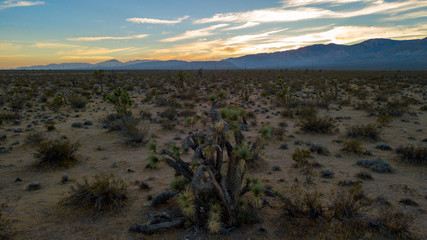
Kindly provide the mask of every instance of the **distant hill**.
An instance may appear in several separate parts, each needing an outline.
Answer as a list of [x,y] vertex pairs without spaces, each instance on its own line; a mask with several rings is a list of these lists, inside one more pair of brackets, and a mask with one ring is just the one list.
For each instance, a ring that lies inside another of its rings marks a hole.
[[52,64],[41,66],[21,67],[16,70],[93,70],[97,69],[126,70],[161,70],[165,69],[176,70],[180,69],[185,70],[189,70],[204,69],[208,70],[241,69],[281,69],[285,68],[290,69],[314,69],[385,70],[427,70],[427,38],[417,40],[406,40],[372,39],[354,45],[320,44],[304,47],[294,50],[270,53],[265,53],[250,55],[218,61],[208,61],[204,62],[198,61],[191,62],[175,60],[166,61],[152,60],[138,60],[127,62],[121,62],[115,59],[95,64],[83,63],[74,63]]
[[427,38],[419,40],[406,40],[400,41],[385,39],[372,39],[353,45],[321,44],[304,47],[299,49],[280,52],[261,54],[249,55],[241,57],[227,59],[222,61],[230,62],[240,68],[255,69],[281,68],[298,69],[304,68],[325,69],[343,69],[386,70],[388,69],[427,70]]

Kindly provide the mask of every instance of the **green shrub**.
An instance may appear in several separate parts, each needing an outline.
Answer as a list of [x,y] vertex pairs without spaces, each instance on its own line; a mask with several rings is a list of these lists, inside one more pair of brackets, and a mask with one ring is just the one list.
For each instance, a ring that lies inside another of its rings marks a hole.
[[224,108],[219,111],[220,114],[222,119],[229,123],[233,123],[240,122],[242,119],[246,114],[245,110],[239,107],[234,107],[230,108]]
[[175,178],[175,179],[171,181],[170,186],[172,189],[178,192],[185,190],[186,187],[190,182],[187,178],[181,177],[177,178]]
[[78,161],[75,154],[79,146],[79,142],[72,143],[68,140],[58,139],[56,140],[50,140],[40,143],[34,157],[37,160],[36,165],[40,167],[68,167],[72,164]]
[[75,187],[71,186],[71,195],[63,200],[63,204],[86,210],[91,210],[90,214],[93,215],[121,208],[124,206],[128,192],[126,183],[122,179],[114,177],[114,174],[95,174],[92,183],[85,177],[82,183],[77,183]]
[[130,113],[130,108],[132,104],[129,93],[124,90],[120,89],[122,88],[116,88],[112,93],[107,95],[106,99],[113,104],[115,108],[117,113],[123,115],[129,115]]

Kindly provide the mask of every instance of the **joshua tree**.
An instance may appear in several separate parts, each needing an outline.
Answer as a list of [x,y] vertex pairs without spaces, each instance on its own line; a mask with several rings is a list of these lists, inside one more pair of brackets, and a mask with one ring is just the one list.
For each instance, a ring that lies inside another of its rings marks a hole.
[[120,89],[122,88],[116,88],[112,93],[107,95],[106,98],[109,102],[113,103],[118,114],[123,115],[130,115],[131,113],[129,109],[132,104],[129,93],[124,90]]
[[97,70],[95,71],[94,71],[93,75],[96,80],[97,80],[98,84],[100,84],[101,88],[101,92],[103,92],[103,80],[105,75],[104,70]]
[[[182,160],[177,150],[162,150],[163,160],[170,166],[175,169],[176,173],[187,179],[189,183],[186,190],[178,195],[178,201],[186,220],[190,220],[194,224],[207,227],[212,232],[219,232],[222,226],[235,226],[239,224],[238,217],[255,215],[258,208],[262,207],[261,195],[265,189],[254,179],[244,179],[247,166],[258,155],[254,153],[259,140],[251,147],[247,146],[243,135],[238,128],[233,127],[223,119],[215,107],[218,102],[212,105],[210,110],[204,112],[210,117],[212,125],[206,134],[195,133],[188,136],[185,140],[183,146],[184,150],[193,149],[194,153],[191,164]],[[130,230],[142,232],[149,232],[158,229],[155,225],[133,225]],[[223,166],[224,160],[227,160],[227,166]],[[250,196],[243,196],[247,193],[251,193]],[[166,193],[169,197],[174,194]],[[231,140],[230,136],[235,136]],[[172,225],[176,222],[172,221]]]

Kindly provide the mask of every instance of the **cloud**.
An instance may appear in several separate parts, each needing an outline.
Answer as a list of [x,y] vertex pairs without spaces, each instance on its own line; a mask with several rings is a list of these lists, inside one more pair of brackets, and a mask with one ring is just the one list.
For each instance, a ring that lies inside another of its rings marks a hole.
[[282,1],[284,6],[305,6],[310,5],[323,4],[328,3],[334,5],[341,5],[349,3],[360,2],[373,2],[377,0],[284,0],[286,1]]
[[79,56],[64,56],[59,59],[74,60],[79,60],[83,59],[94,60],[105,60],[114,59],[114,57],[110,56],[83,56],[77,55]]
[[230,27],[223,30],[228,31],[237,30],[244,29],[256,26],[260,24],[261,23],[253,22],[249,22],[245,23],[245,24],[233,27]]
[[42,5],[46,3],[42,1],[28,1],[10,0],[5,0],[7,1],[0,2],[0,10],[8,8],[17,7],[31,6],[38,5]]
[[139,35],[128,36],[122,37],[111,37],[107,36],[101,37],[85,37],[71,38],[67,38],[67,40],[72,41],[92,41],[109,40],[121,40],[138,39],[144,38],[150,35],[146,34],[141,34]]
[[171,25],[179,23],[186,19],[187,19],[191,16],[186,15],[186,16],[179,18],[175,20],[163,20],[159,19],[143,18],[129,18],[125,20],[129,22],[144,24],[142,23],[157,24],[171,24]]
[[427,11],[418,11],[416,12],[412,12],[404,14],[394,16],[382,19],[384,21],[397,21],[409,19],[413,19],[417,18],[426,17],[427,15]]
[[200,29],[187,31],[186,32],[182,34],[177,36],[164,39],[160,40],[162,42],[173,42],[187,39],[191,39],[201,37],[213,35],[213,31],[219,28],[221,28],[229,26],[229,24],[218,24],[212,26]]
[[208,41],[204,40],[200,40],[189,43],[175,45],[166,49],[154,50],[151,55],[165,59],[177,58],[187,60],[206,60],[214,56],[220,59],[251,54],[274,52],[294,49],[315,44],[326,44],[330,43],[345,44],[352,44],[374,38],[411,39],[418,39],[427,36],[427,24],[414,27],[401,26],[385,27],[355,26],[327,26],[327,28],[307,28],[300,32],[285,31],[286,29],[271,31],[255,34],[251,34],[233,37],[225,39],[217,39]]
[[45,48],[68,48],[79,47],[81,46],[69,44],[57,43],[42,42],[38,42],[34,44],[30,47]]
[[13,43],[7,42],[0,42],[0,51],[6,51],[13,50],[17,50],[23,48],[19,45],[17,45]]
[[335,19],[355,17],[376,14],[393,14],[414,9],[422,8],[427,6],[427,1],[416,0],[412,0],[392,2],[386,2],[382,0],[365,0],[369,5],[362,8],[343,11],[334,11],[324,8],[308,6],[314,3],[344,3],[357,2],[354,0],[296,0],[288,2],[297,8],[290,8],[287,6],[276,8],[259,9],[243,12],[222,13],[213,15],[212,17],[199,19],[194,21],[197,24],[221,22],[228,23],[265,23],[292,22],[304,20],[327,18]]
[[123,48],[114,49],[102,48],[93,48],[81,47],[83,48],[78,48],[67,51],[63,51],[63,50],[57,52],[57,54],[62,55],[72,55],[76,56],[95,55],[102,55],[107,54],[132,50],[134,49],[133,47]]
[[263,9],[244,12],[227,13],[221,14],[216,14],[209,18],[205,18],[201,19],[195,21],[196,24],[211,23],[216,22],[228,22],[241,23],[245,22],[260,23],[287,22],[296,21],[306,19],[311,19],[328,16],[333,16],[334,14],[332,11],[324,9],[314,8],[302,8],[289,10],[285,9],[273,8],[268,9]]

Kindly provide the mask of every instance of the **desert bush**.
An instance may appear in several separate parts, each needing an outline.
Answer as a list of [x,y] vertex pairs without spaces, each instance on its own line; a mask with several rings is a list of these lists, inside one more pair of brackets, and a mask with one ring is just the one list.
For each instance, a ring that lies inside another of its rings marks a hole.
[[421,106],[420,109],[420,110],[425,111],[427,111],[427,104],[425,104]]
[[314,152],[318,154],[327,156],[330,155],[330,151],[325,147],[319,144],[314,144],[309,142],[309,143],[306,144],[308,145],[311,152]]
[[78,182],[75,187],[71,186],[71,195],[63,200],[63,204],[74,207],[79,209],[90,210],[89,214],[94,215],[113,210],[121,209],[125,204],[128,192],[126,183],[121,179],[116,177],[112,174],[106,174],[102,173],[94,175],[93,179],[90,183],[86,177],[85,177],[81,183]]
[[305,119],[301,119],[300,121],[297,125],[299,126],[301,130],[305,132],[316,133],[323,133],[321,134],[331,133],[335,127],[335,121],[331,118],[327,116],[323,117],[313,116],[315,117],[310,117]]
[[161,117],[165,118],[171,121],[175,120],[177,116],[177,112],[176,109],[172,108],[169,108],[167,109],[163,112],[161,113]]
[[283,110],[280,113],[281,116],[285,118],[293,118],[295,113],[293,109],[287,108]]
[[407,110],[407,103],[406,103],[403,101],[397,99],[397,100],[390,101],[383,107],[378,109],[379,116],[380,115],[387,115],[393,117],[399,117],[403,115]]
[[32,145],[37,145],[41,143],[45,140],[45,137],[43,133],[41,132],[33,132],[28,134],[27,133],[25,140],[26,143]]
[[302,191],[299,187],[294,186],[291,190],[290,196],[284,198],[284,209],[286,215],[292,218],[303,218],[316,219],[324,215],[323,208],[321,204],[320,193],[316,191]]
[[387,115],[379,115],[376,120],[377,124],[379,124],[381,126],[387,126],[391,121],[392,123],[392,117],[391,117]]
[[355,174],[355,178],[356,177],[363,180],[371,180],[373,179],[372,175],[367,172],[361,171],[362,172],[357,172],[359,173]]
[[390,208],[384,208],[379,211],[380,215],[374,222],[375,225],[384,231],[384,230],[390,233],[395,234],[400,237],[404,239],[412,239],[411,235],[409,232],[409,228],[414,219],[413,217],[407,214],[394,210]]
[[219,111],[221,118],[223,118],[226,122],[230,124],[240,122],[245,115],[246,115],[246,111],[243,109],[239,107],[232,107],[230,108],[224,108]]
[[370,169],[375,172],[380,173],[388,173],[392,172],[391,165],[384,161],[384,160],[377,158],[376,159],[358,160],[357,160],[356,164],[359,166]]
[[292,159],[299,164],[305,165],[308,161],[306,160],[310,157],[311,151],[307,149],[304,149],[296,148],[293,154],[292,155]]
[[371,202],[367,199],[364,193],[361,188],[361,185],[357,185],[347,191],[337,192],[338,193],[332,192],[331,200],[331,204],[328,208],[330,217],[337,219],[347,219],[355,216],[361,213],[364,207],[369,206]]
[[302,118],[311,118],[316,116],[317,115],[317,111],[313,106],[307,105],[309,106],[301,106],[297,108],[294,109],[294,114],[301,117]]
[[376,125],[374,124],[365,124],[367,125],[357,124],[359,125],[349,126],[347,129],[347,136],[355,138],[359,138],[359,137],[363,138],[367,138],[373,140],[378,140],[379,138],[379,132]]
[[176,124],[171,121],[167,119],[163,119],[165,120],[161,120],[161,125],[163,129],[168,130],[173,130],[175,128]]
[[68,140],[60,139],[55,140],[50,140],[40,143],[34,157],[37,160],[36,165],[40,167],[68,167],[72,164],[78,161],[74,153],[78,150],[79,144],[78,142],[72,143]]
[[87,103],[87,99],[84,97],[83,97],[76,95],[70,95],[72,96],[68,97],[68,100],[73,108],[82,109],[80,108],[85,108],[85,107]]
[[47,131],[52,131],[56,129],[55,127],[55,123],[52,121],[48,122],[46,122],[44,126],[45,127]]
[[16,120],[21,119],[21,115],[19,113],[15,112],[0,112],[0,124],[4,123],[2,122],[7,122]]
[[341,150],[349,153],[360,154],[363,152],[363,148],[361,146],[360,142],[356,140],[348,140],[350,141],[345,141],[343,144],[344,146]]
[[50,103],[48,105],[49,108],[53,111],[57,112],[60,108],[60,107],[64,105],[64,100],[63,96],[57,95],[59,96],[54,97]]
[[132,103],[129,93],[124,90],[120,89],[122,88],[116,88],[112,93],[107,95],[106,99],[113,104],[117,113],[117,114],[124,115],[128,115],[131,113],[129,109],[131,107]]
[[396,153],[399,155],[402,160],[409,163],[422,164],[426,164],[427,162],[427,147],[411,145],[406,145],[408,146],[401,146],[396,149]]
[[377,149],[386,151],[387,150],[392,150],[392,149],[389,144],[382,142],[378,143],[375,147]]

